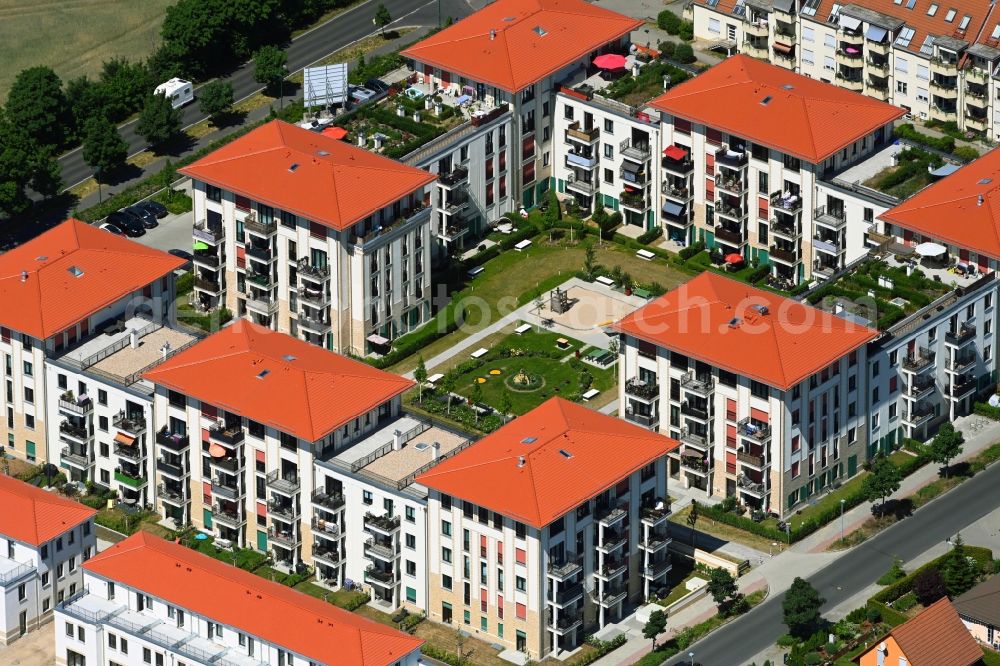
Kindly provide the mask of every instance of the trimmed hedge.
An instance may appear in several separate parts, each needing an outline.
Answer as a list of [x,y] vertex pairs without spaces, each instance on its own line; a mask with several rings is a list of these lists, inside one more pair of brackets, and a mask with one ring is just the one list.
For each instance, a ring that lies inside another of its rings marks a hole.
[[994,407],[986,403],[980,402],[976,402],[974,406],[974,412],[982,416],[995,420],[1000,421],[1000,407]]
[[654,229],[644,233],[637,238],[637,242],[643,245],[647,245],[661,238],[662,236],[662,229]]
[[912,123],[906,123],[896,127],[894,131],[895,136],[909,140],[934,149],[948,153],[953,153],[955,146],[955,140],[951,137],[947,136],[943,137],[934,137],[917,131]]

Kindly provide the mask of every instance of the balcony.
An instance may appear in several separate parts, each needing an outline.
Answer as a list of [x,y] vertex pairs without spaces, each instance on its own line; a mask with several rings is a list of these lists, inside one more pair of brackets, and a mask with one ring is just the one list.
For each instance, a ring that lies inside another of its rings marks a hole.
[[692,191],[687,187],[677,187],[666,182],[661,185],[661,193],[669,199],[672,199],[676,201],[687,202],[692,198]]
[[987,118],[983,116],[979,116],[966,112],[965,117],[965,130],[984,131],[988,128],[988,122]]
[[689,428],[685,427],[680,430],[680,441],[697,448],[707,451],[711,447],[711,443],[706,435],[692,432]]
[[933,74],[938,74],[947,77],[956,77],[958,73],[958,60],[946,60],[939,57],[933,57],[930,61],[930,72]]
[[62,395],[57,403],[60,410],[75,416],[84,416],[90,414],[93,410],[93,404],[89,397],[83,396],[74,399],[72,392],[67,392]]
[[614,505],[596,507],[594,513],[594,520],[607,527],[612,527],[623,521],[628,514],[627,509],[627,504],[623,503]]
[[766,39],[756,39],[748,38],[743,41],[740,47],[740,53],[763,60],[768,60],[768,47]]
[[[245,231],[261,236],[266,237],[274,235],[277,230],[277,225],[276,221],[272,219],[267,222],[260,221],[256,214],[252,212],[244,219],[243,226]],[[249,247],[246,249],[249,251]]]
[[246,282],[253,284],[262,289],[269,289],[274,286],[275,282],[270,273],[258,273],[251,271],[247,271],[246,276]]
[[193,253],[192,260],[194,264],[208,267],[213,270],[218,269],[220,262],[219,254],[213,251],[208,251],[200,250]]
[[568,554],[561,560],[550,560],[548,564],[548,575],[558,581],[564,581],[574,576],[582,570],[583,559],[582,555]]
[[643,186],[647,184],[649,177],[648,173],[644,170],[634,170],[627,168],[623,168],[619,170],[619,175],[622,180],[632,185],[639,186]]
[[244,440],[245,434],[241,425],[228,425],[224,423],[217,423],[209,427],[209,436],[210,440],[217,441],[231,447],[238,445]]
[[90,441],[93,436],[86,427],[76,425],[64,419],[59,426],[60,435],[63,440],[81,443],[86,443]]
[[299,530],[295,528],[291,529],[279,529],[274,526],[268,527],[268,534],[269,540],[288,549],[295,549],[300,545],[302,540]]
[[592,169],[598,165],[598,157],[595,155],[580,155],[573,153],[567,153],[565,157],[565,163],[567,167],[574,168]]
[[368,512],[364,515],[363,522],[363,528],[385,535],[390,536],[399,530],[400,524],[400,520],[399,516],[390,517],[383,515],[376,515]]
[[868,58],[866,61],[865,66],[872,75],[882,78],[884,81],[884,77],[888,76],[889,70],[889,64],[887,59],[882,59]]
[[633,378],[626,381],[624,389],[626,394],[639,400],[647,403],[651,403],[658,400],[660,388],[658,384],[653,384],[637,378]]
[[233,500],[237,500],[243,497],[244,492],[240,484],[234,485],[227,481],[223,481],[221,477],[216,476],[212,483],[212,494],[226,499]]
[[661,165],[666,173],[681,176],[686,176],[693,171],[693,162],[688,156],[681,159],[674,159],[670,157],[664,157],[661,161]]
[[339,549],[319,544],[313,544],[311,551],[314,559],[319,560],[328,565],[334,567],[338,567],[342,561],[342,557]]
[[737,196],[743,195],[747,189],[747,184],[745,178],[726,178],[721,173],[715,176],[716,188]]
[[252,292],[245,293],[246,301],[246,305],[247,309],[260,313],[269,314],[276,312],[278,307],[278,301],[268,296],[255,296]]
[[730,150],[727,146],[716,151],[715,156],[715,164],[735,169],[739,169],[747,165],[748,161],[748,153],[744,150],[742,151]]
[[114,472],[114,479],[119,482],[136,489],[142,488],[146,485],[147,481],[144,477],[123,471],[122,468],[116,468]]
[[336,511],[345,505],[345,500],[342,494],[338,493],[329,493],[317,490],[312,493],[311,500],[313,504],[329,511]]
[[914,407],[903,412],[903,421],[911,427],[916,428],[928,422],[933,416],[934,412],[933,407],[929,404],[923,403],[919,403]]
[[547,613],[546,625],[549,630],[553,631],[558,635],[563,635],[575,630],[582,626],[583,621],[581,612],[566,611],[559,613],[554,622],[551,614]]
[[650,144],[642,142],[633,142],[630,138],[623,140],[620,144],[619,151],[623,157],[639,162],[643,162],[649,159],[651,155]]
[[386,562],[393,563],[399,555],[398,551],[394,551],[394,549],[377,541],[373,538],[370,538],[365,541],[364,548],[364,555],[372,559],[377,559]]
[[300,484],[297,474],[293,472],[279,473],[278,469],[267,474],[266,481],[267,487],[278,493],[288,496],[294,495],[299,492]]
[[242,470],[243,466],[240,459],[237,455],[230,455],[232,456],[218,457],[210,456],[208,460],[210,467],[216,468],[224,471],[230,474],[234,474],[238,471]]
[[796,224],[786,223],[776,218],[771,218],[771,234],[777,237],[793,242],[797,240],[801,235],[800,227]]
[[583,593],[583,587],[581,583],[577,583],[570,585],[560,585],[555,595],[550,595],[549,601],[555,605],[561,607],[571,605],[582,597]]
[[865,45],[866,50],[871,55],[888,56],[890,48],[888,41],[882,41],[866,40]]
[[937,120],[948,122],[957,120],[957,109],[953,106],[946,106],[932,102],[929,109],[931,118]]
[[650,201],[642,193],[634,192],[624,192],[620,193],[621,206],[635,211],[642,212],[646,210],[650,207]]
[[297,271],[300,277],[304,277],[319,282],[324,282],[330,278],[330,270],[328,265],[317,266],[312,264],[308,258],[304,257],[297,260]]
[[975,341],[976,335],[976,331],[975,327],[963,323],[956,331],[950,331],[945,334],[945,340],[946,344],[959,348],[963,347],[970,343]]
[[194,225],[192,234],[194,239],[211,244],[217,244],[224,239],[224,227],[209,227],[206,221],[203,220],[198,222]]
[[275,259],[276,259],[276,253],[272,253],[271,247],[260,247],[248,244],[245,249],[246,255],[264,263],[269,263]]
[[121,411],[112,419],[112,426],[117,429],[134,436],[137,436],[146,430],[146,419],[142,413],[128,413]]
[[865,95],[875,98],[881,101],[887,101],[889,97],[889,86],[883,81],[877,81],[870,79],[865,82],[864,90],[863,91]]
[[743,245],[745,241],[742,232],[732,230],[722,225],[718,225],[714,228],[715,238],[732,245],[739,246]]
[[937,387],[933,377],[923,376],[918,375],[913,377],[906,390],[907,395],[911,398],[918,399],[930,394]]
[[961,373],[974,367],[976,363],[976,356],[975,351],[963,354],[957,354],[946,362],[946,367],[950,372],[957,373]]
[[904,371],[915,372],[921,372],[926,370],[933,366],[935,357],[935,353],[927,348],[921,346],[915,354],[909,355],[904,359],[902,364]]
[[595,576],[604,580],[609,580],[618,577],[627,570],[629,562],[628,553],[616,558],[604,557],[604,563],[594,573]]
[[681,405],[681,411],[682,415],[707,423],[709,418],[708,407],[699,407],[688,401],[684,401]]
[[945,79],[940,79],[936,78],[931,80],[929,86],[934,95],[946,99],[957,99],[958,95],[958,90],[957,79],[953,77]]
[[196,277],[193,282],[195,289],[212,294],[219,294],[222,290],[220,280],[201,277]]
[[659,414],[657,413],[648,414],[636,413],[629,411],[630,407],[626,409],[625,418],[626,420],[641,426],[649,428],[657,428],[659,421]]
[[468,169],[464,167],[458,167],[449,172],[438,176],[438,182],[445,187],[449,189],[456,187],[468,181]]
[[814,221],[819,225],[838,231],[846,225],[846,217],[843,209],[830,209],[825,206],[820,206],[814,210]]
[[579,120],[569,125],[565,133],[566,141],[576,141],[584,144],[591,145],[597,142],[600,136],[600,131],[598,127],[593,127],[589,129],[582,129]]
[[771,430],[769,426],[753,422],[749,417],[747,417],[738,422],[737,428],[738,432],[741,436],[746,437],[761,443],[765,443],[771,440]]
[[717,216],[727,218],[738,221],[742,221],[747,217],[748,211],[746,206],[735,205],[728,203],[725,200],[717,199],[715,211]]
[[615,585],[611,586],[605,585],[597,598],[597,603],[603,607],[612,607],[621,602],[627,597],[627,587],[624,585]]
[[595,186],[593,182],[587,180],[579,179],[572,173],[567,176],[566,185],[567,188],[581,193],[589,195],[593,194],[595,190]]
[[671,568],[671,564],[669,558],[665,558],[651,562],[648,566],[644,567],[643,572],[644,577],[652,580],[656,580],[667,574]]
[[306,309],[299,313],[298,320],[299,328],[318,335],[324,334],[331,330],[332,325],[328,318],[312,316],[306,313]]
[[126,445],[115,443],[113,451],[114,455],[121,457],[136,464],[146,456],[141,449],[134,443],[130,445]]
[[766,483],[755,481],[746,475],[741,473],[737,479],[737,487],[741,492],[752,495],[756,497],[763,497],[767,492],[767,488]]
[[240,529],[246,522],[246,517],[240,510],[223,508],[223,505],[217,502],[212,507],[212,513],[213,523],[219,523],[234,529]]
[[950,387],[950,397],[955,400],[963,399],[975,391],[977,387],[977,383],[974,376],[969,375],[967,376],[961,376],[957,377]]
[[864,60],[863,53],[858,49],[842,48],[837,49],[835,53],[835,61],[837,64],[852,68],[862,67]]
[[646,535],[642,537],[638,545],[642,549],[651,553],[658,552],[667,546],[671,541],[669,533],[666,529],[658,530],[650,529]]
[[157,432],[155,440],[157,444],[173,451],[178,452],[182,451],[188,448],[189,444],[189,437],[171,432],[164,428]]
[[444,211],[450,215],[456,215],[469,206],[469,195],[462,193],[460,194],[452,194],[444,203]]
[[448,242],[453,242],[457,241],[469,232],[468,226],[462,225],[448,224],[450,225],[444,225],[438,230],[437,234],[439,238]]
[[601,538],[597,546],[598,551],[608,554],[621,547],[627,542],[627,529],[618,530],[604,529],[602,531]]
[[715,386],[715,379],[710,375],[697,375],[693,372],[687,372],[681,379],[681,386],[682,390],[694,393],[700,396],[708,397],[713,393]]
[[745,451],[737,451],[737,461],[743,465],[751,467],[755,469],[762,470],[770,465],[770,459],[768,456],[761,454],[756,454]]
[[769,256],[771,259],[781,263],[792,265],[799,263],[797,251],[776,246],[777,245],[771,245],[769,249]]
[[321,309],[328,307],[331,301],[331,295],[324,289],[312,289],[303,286],[298,288],[297,293],[300,303],[307,305],[314,308]]
[[835,80],[839,86],[848,90],[859,92],[863,90],[864,84],[864,80],[860,74],[850,74],[840,71],[838,71],[835,76]]
[[338,539],[341,535],[341,529],[339,524],[335,522],[314,517],[311,522],[311,526],[315,534],[332,539]]
[[680,465],[681,469],[699,476],[707,476],[709,473],[709,466],[700,454],[696,456],[686,455],[681,454]]
[[162,501],[171,505],[182,506],[190,502],[183,487],[179,488],[169,486],[162,483],[157,486],[157,494]]
[[756,21],[750,20],[745,21],[744,26],[744,31],[746,35],[757,37],[769,37],[770,27],[766,18],[762,18]]
[[94,462],[88,454],[76,451],[70,447],[63,447],[61,453],[61,461],[68,465],[86,470],[93,466]]
[[391,588],[395,586],[396,580],[395,574],[391,571],[383,570],[373,566],[369,566],[365,571],[364,577],[365,581],[385,588]]
[[829,255],[838,256],[847,250],[840,245],[840,240],[833,238],[825,238],[818,234],[813,237],[812,244],[813,248],[818,251]]

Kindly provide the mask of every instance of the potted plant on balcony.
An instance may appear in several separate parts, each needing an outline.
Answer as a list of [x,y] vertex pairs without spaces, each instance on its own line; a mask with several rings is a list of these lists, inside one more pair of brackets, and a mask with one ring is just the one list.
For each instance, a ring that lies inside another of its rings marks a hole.
[[631,296],[632,294],[634,284],[631,277],[628,273],[623,271],[620,278],[623,289],[626,296]]

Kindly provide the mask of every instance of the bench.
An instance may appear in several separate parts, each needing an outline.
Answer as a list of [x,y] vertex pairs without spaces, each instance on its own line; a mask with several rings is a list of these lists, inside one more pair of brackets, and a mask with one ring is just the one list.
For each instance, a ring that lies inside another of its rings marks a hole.
[[521,251],[531,246],[532,242],[530,239],[525,239],[515,244],[514,249],[518,251]]
[[487,354],[488,350],[485,348],[480,348],[473,352],[469,355],[474,359],[478,359]]
[[600,391],[592,388],[587,391],[581,396],[584,401],[588,401],[593,398],[599,395]]
[[474,278],[476,277],[485,271],[485,268],[482,266],[477,266],[467,271],[467,276],[470,278]]
[[652,252],[645,249],[640,249],[636,251],[636,256],[642,259],[649,261],[653,260],[657,256]]
[[444,377],[444,375],[440,373],[436,373],[428,377],[426,381],[426,384],[433,387],[434,385]]
[[595,278],[595,282],[608,287],[612,287],[616,284],[612,279],[605,276],[599,276]]
[[528,332],[533,328],[530,324],[522,324],[516,328],[514,332],[518,335],[522,335]]
[[649,300],[652,294],[647,290],[640,288],[635,288],[632,292],[634,296],[636,296],[644,299]]

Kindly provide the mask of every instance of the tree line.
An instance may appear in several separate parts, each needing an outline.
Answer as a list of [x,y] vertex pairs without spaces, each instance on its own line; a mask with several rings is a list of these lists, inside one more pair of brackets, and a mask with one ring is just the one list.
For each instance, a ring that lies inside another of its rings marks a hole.
[[[161,30],[162,45],[143,62],[117,57],[104,63],[97,77],[83,76],[63,82],[50,67],[38,66],[21,70],[10,87],[6,103],[0,110],[0,214],[14,215],[29,209],[28,187],[44,196],[54,196],[62,187],[57,158],[63,151],[82,145],[84,160],[100,174],[106,174],[124,165],[128,147],[117,131],[117,124],[140,112],[137,133],[153,146],[168,139],[180,130],[180,114],[165,97],[151,94],[157,85],[176,76],[194,81],[209,79],[255,57],[259,82],[269,86],[285,75],[283,51],[275,47],[287,43],[295,29],[311,24],[329,10],[348,5],[353,0],[179,0],[167,9]],[[201,111],[216,118],[233,104],[233,90],[227,83],[213,82],[199,92]]]

